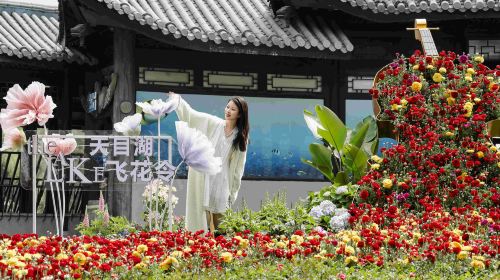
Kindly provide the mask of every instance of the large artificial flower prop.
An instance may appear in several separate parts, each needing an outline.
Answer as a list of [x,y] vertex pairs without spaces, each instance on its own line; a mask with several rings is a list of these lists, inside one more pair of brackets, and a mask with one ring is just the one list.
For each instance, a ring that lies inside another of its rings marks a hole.
[[21,129],[15,128],[11,128],[4,131],[5,135],[4,134],[4,139],[1,149],[0,147],[0,151],[13,150],[20,150],[26,143],[27,142],[25,132]]
[[[43,138],[43,142],[47,153],[55,156],[59,156],[63,155],[65,156],[69,155],[74,152],[77,147],[77,143],[75,139],[71,133],[65,136],[69,136],[65,138],[63,137]],[[52,134],[52,136],[61,136],[58,134]]]
[[[9,149],[21,149],[26,143],[26,137],[21,127],[34,123],[44,127],[45,135],[49,134],[45,125],[50,119],[54,117],[53,110],[57,107],[54,103],[51,96],[45,96],[45,84],[34,81],[24,90],[17,84],[10,88],[4,98],[8,106],[0,111],[0,124],[5,135],[1,151]],[[49,182],[50,186],[56,222],[57,234],[62,236],[65,214],[65,202],[64,181],[60,183],[57,177],[58,171],[54,167],[49,170],[54,179]],[[50,160],[44,152],[52,156],[61,157],[71,154],[76,148],[77,144],[73,137],[60,137],[46,138],[43,138],[43,152],[39,152],[46,162],[51,165]],[[58,199],[58,206],[57,208],[54,190],[54,183]],[[62,184],[62,198],[59,189],[59,184]],[[65,166],[61,161],[61,170]],[[55,133],[54,136],[60,136]]]
[[178,148],[180,156],[187,165],[200,172],[212,175],[219,173],[221,169],[222,161],[220,157],[214,157],[215,150],[213,146],[207,137],[207,136],[198,130],[188,127],[187,122],[177,121],[175,123],[177,135]]
[[129,136],[133,136],[140,135],[141,129],[142,114],[137,113],[131,116],[127,116],[120,122],[115,123],[114,125],[114,129],[118,132],[124,135]]
[[0,115],[0,122],[3,130],[7,130],[11,128],[28,125],[36,121],[40,126],[44,126],[50,118],[53,118],[53,110],[56,106],[53,102],[51,96],[44,96],[45,90],[45,85],[38,82],[33,82],[24,90],[17,84],[8,90],[6,97],[4,97],[7,103],[7,108],[1,110]]

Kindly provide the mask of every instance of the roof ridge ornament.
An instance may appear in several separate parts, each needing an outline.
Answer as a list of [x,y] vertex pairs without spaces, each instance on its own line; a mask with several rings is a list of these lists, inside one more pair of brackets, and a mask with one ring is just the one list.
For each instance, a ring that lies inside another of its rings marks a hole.
[[407,30],[415,30],[415,39],[421,42],[422,48],[425,54],[431,56],[438,56],[438,52],[433,39],[432,35],[430,31],[433,30],[439,30],[439,27],[435,27],[433,28],[427,27],[427,23],[426,19],[415,19],[414,28],[407,28]]

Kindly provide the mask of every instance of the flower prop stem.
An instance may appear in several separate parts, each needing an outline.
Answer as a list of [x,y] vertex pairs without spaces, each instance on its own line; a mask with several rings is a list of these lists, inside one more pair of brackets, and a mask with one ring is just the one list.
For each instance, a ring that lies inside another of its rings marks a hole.
[[[174,174],[170,183],[170,189],[168,193],[168,215],[169,231],[172,231],[173,218],[172,199],[172,194],[173,190],[172,190],[176,175],[176,174],[180,167],[184,162],[185,161],[181,161],[178,166],[176,166],[174,173]],[[160,230],[162,229],[163,223],[163,218],[165,214],[165,210],[164,208],[160,217]]]
[[[157,121],[157,131],[158,135],[157,144],[157,151],[158,165],[160,165],[161,161],[160,153],[161,155],[160,148],[160,141],[161,133],[160,120],[160,116],[158,116]],[[155,226],[158,230],[158,216],[157,218],[159,199],[158,195],[159,191],[159,188],[156,189],[155,198],[156,202],[155,217]]]

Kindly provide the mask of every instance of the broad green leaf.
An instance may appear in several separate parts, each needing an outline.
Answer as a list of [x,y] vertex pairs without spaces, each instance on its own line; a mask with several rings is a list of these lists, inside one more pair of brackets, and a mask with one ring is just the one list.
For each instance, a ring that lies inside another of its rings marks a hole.
[[302,159],[302,163],[303,162],[315,168],[325,175],[331,182],[334,175],[332,170],[333,168],[331,160],[331,150],[323,145],[316,143],[309,144],[309,148],[312,158],[311,160]]
[[377,130],[378,130],[376,122],[372,116],[366,117],[356,125],[356,127],[352,133],[351,138],[350,136],[349,142],[359,148],[363,146],[363,144],[373,142],[377,137]]
[[335,177],[334,182],[336,186],[339,186],[347,184],[347,174],[346,176],[345,172],[338,172]]
[[313,134],[315,138],[320,139],[321,137],[318,133],[318,128],[324,129],[317,118],[309,111],[308,110],[304,110],[304,119],[306,123],[306,124]]
[[366,153],[361,149],[358,148],[351,144],[344,145],[343,154],[343,158],[344,158],[343,162],[346,169],[350,172],[353,177],[354,183],[365,173],[368,157]]
[[336,114],[327,107],[317,104],[315,108],[320,122],[324,129],[318,127],[318,134],[328,142],[334,149],[338,150],[342,150],[347,134],[347,129],[344,124]]

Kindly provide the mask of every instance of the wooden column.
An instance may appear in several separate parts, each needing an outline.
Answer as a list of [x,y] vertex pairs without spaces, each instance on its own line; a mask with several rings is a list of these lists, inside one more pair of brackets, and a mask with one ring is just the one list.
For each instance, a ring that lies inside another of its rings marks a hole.
[[[135,113],[136,83],[135,40],[135,33],[129,30],[118,28],[114,28],[114,70],[117,75],[117,85],[114,96],[113,102],[112,123],[120,122],[124,117]],[[115,174],[111,174],[110,183],[108,189],[112,191],[108,195],[108,201],[111,212],[110,214],[114,216],[123,216],[130,220],[131,216],[132,192],[132,182],[129,180],[122,183],[117,180]],[[133,158],[121,157],[116,160],[129,162]]]

